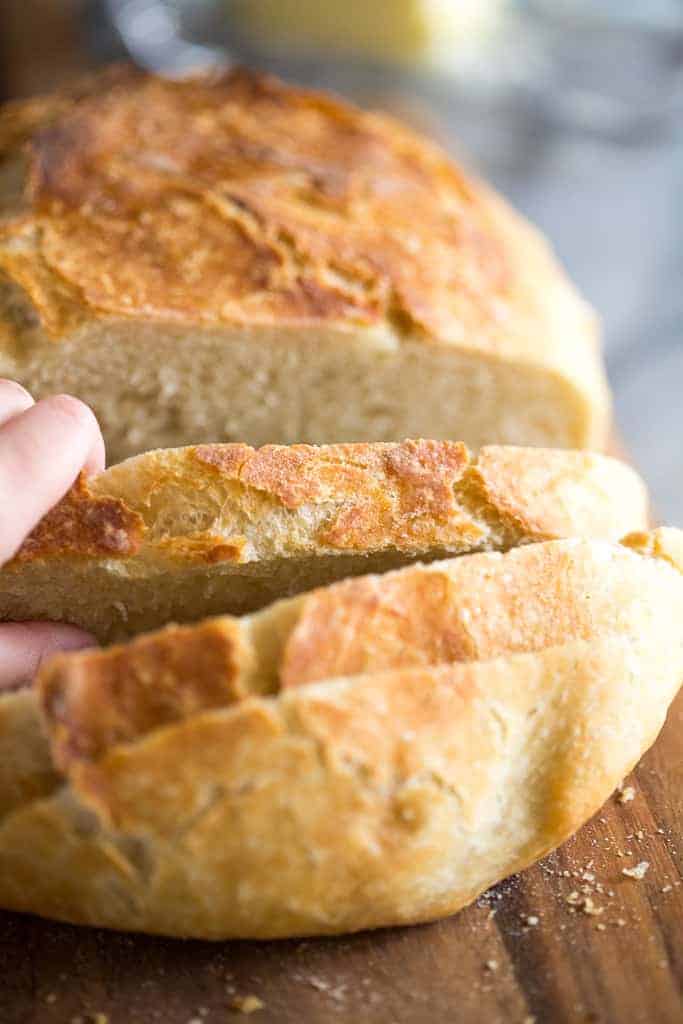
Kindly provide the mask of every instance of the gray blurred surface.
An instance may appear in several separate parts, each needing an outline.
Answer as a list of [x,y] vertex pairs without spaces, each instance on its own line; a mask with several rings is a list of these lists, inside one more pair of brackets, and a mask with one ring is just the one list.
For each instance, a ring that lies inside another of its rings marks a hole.
[[[683,526],[683,353],[683,144],[675,136],[658,137],[630,145],[570,134],[554,136],[549,132],[540,139],[529,139],[528,158],[522,167],[476,154],[474,161],[493,182],[548,235],[573,279],[599,312],[602,320],[609,375],[614,394],[617,428],[652,490],[654,508],[661,519]],[[457,117],[449,121],[449,129],[463,140],[462,123]]]
[[538,178],[519,182],[500,177],[499,184],[549,235],[570,272],[602,316],[609,375],[614,392],[617,423],[628,448],[652,488],[654,506],[660,518],[683,526],[683,448],[679,442],[683,426],[683,225],[680,198],[683,194],[683,147],[675,145],[624,151],[587,146],[562,162],[562,147],[548,157],[548,176],[543,175],[543,163],[538,167]]

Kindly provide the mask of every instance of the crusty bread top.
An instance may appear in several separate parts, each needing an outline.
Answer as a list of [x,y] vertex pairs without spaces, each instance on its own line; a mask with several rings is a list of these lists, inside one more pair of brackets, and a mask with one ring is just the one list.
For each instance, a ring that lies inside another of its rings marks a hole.
[[562,329],[573,338],[594,333],[591,316],[575,298],[539,238],[498,199],[470,179],[437,148],[391,119],[245,71],[173,82],[135,71],[108,75],[68,94],[9,108],[0,118],[0,164],[18,159],[18,146],[27,145],[26,195],[15,184],[0,231],[0,268],[25,292],[47,331],[56,339],[96,316],[241,325],[319,325],[372,328],[390,345],[403,335],[539,360]]
[[680,572],[681,537],[678,531],[660,531],[648,542],[642,535],[628,546],[576,539],[540,543],[501,553],[485,553],[344,581],[274,605],[259,613],[239,619],[226,616],[191,626],[173,626],[106,650],[57,655],[39,674],[38,687],[50,732],[56,766],[64,770],[83,765],[98,760],[109,748],[132,742],[157,729],[209,710],[327,680],[462,662],[486,661],[508,654],[538,652],[578,640],[589,641],[620,635],[628,644],[657,622],[657,630],[672,637],[678,651],[683,600]]
[[350,552],[365,553],[391,548],[418,555],[439,549],[455,553],[568,536],[614,539],[647,525],[647,500],[644,486],[634,470],[609,457],[583,452],[487,446],[473,460],[463,443],[421,440],[398,443],[274,446],[255,449],[239,444],[213,445],[154,451],[131,459],[89,480],[81,478],[61,503],[43,519],[2,573],[17,573],[28,563],[68,559],[97,560],[144,558],[150,563],[242,563],[276,557]]

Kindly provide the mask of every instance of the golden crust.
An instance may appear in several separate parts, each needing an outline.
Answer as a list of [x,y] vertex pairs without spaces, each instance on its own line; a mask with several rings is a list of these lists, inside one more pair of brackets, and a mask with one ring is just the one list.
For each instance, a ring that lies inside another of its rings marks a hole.
[[[621,552],[604,554],[610,577],[602,583],[604,568],[590,542],[560,541],[550,544],[536,544],[508,551],[506,555],[483,554],[406,569],[379,577],[362,577],[317,590],[303,599],[301,615],[284,649],[280,675],[284,687],[322,679],[385,670],[390,667],[491,659],[504,653],[540,650],[573,639],[590,639],[614,616],[613,594],[633,571]],[[627,594],[621,594],[620,610],[623,615]],[[600,602],[583,597],[587,594],[600,595]]]
[[[629,529],[646,526],[646,490],[632,469],[610,458],[589,453],[498,447],[485,448],[474,460],[462,443],[448,441],[409,440],[401,443],[271,446],[255,449],[243,444],[209,445],[146,453],[89,481],[81,478],[61,503],[48,513],[4,571],[15,571],[22,562],[51,557],[135,556],[146,542],[180,558],[201,561],[244,560],[248,520],[258,517],[258,530],[268,533],[268,515],[276,508],[295,514],[289,519],[292,535],[304,527],[310,509],[321,506],[332,511],[306,535],[306,548],[311,551],[373,551],[389,546],[418,552],[451,544],[473,549],[495,533],[499,545],[573,535],[617,538]],[[216,507],[237,496],[238,510],[224,523],[214,516],[214,530],[188,532],[187,511],[208,491]]]
[[340,510],[318,530],[316,540],[321,546],[339,550],[374,550],[388,543],[413,548],[457,541],[475,544],[484,533],[458,504],[455,486],[471,462],[466,447],[458,442],[421,440],[392,444],[345,444],[317,447],[305,445],[268,446],[255,450],[245,445],[197,447],[194,454],[200,462],[217,467],[225,480],[233,480],[272,497],[286,509],[294,510],[306,505],[336,504]]
[[72,760],[98,758],[110,746],[129,741],[168,722],[177,721],[211,707],[221,707],[245,695],[240,680],[248,658],[238,625],[228,620],[213,620],[196,627],[176,627],[134,642],[130,648],[112,647],[103,656],[96,650],[84,652],[77,666],[57,658],[41,692],[41,698],[45,713],[54,726],[55,762],[61,769]]
[[31,139],[36,132],[47,127],[59,118],[73,109],[74,104],[107,91],[116,85],[131,79],[135,74],[132,68],[125,65],[112,65],[96,74],[83,76],[61,91],[35,98],[20,100],[7,103],[0,107],[0,161],[13,153]]
[[101,313],[250,324],[329,321],[372,324],[388,317],[404,321],[428,335],[444,335],[455,312],[463,323],[499,320],[495,307],[514,291],[514,274],[477,193],[436,149],[387,119],[364,113],[334,100],[288,87],[275,80],[240,71],[223,76],[174,82],[141,74],[50,106],[50,123],[32,135],[29,147],[33,220],[40,230],[39,250],[55,274],[77,288],[86,306]]
[[622,543],[640,554],[653,558],[667,561],[680,572],[683,572],[683,533],[679,530],[669,527],[661,527],[652,531],[646,532],[636,531],[623,538]]
[[627,514],[648,517],[648,511],[635,494],[628,494],[623,491],[614,470],[619,464],[615,462],[598,462],[590,452],[565,452],[544,448],[526,449],[523,459],[519,458],[520,448],[489,445],[481,450],[466,481],[471,503],[492,510],[511,535],[519,532],[530,536],[547,539],[577,534],[576,524],[589,514],[591,518],[591,536],[610,537],[611,503],[625,501]]
[[23,544],[13,560],[15,565],[34,560],[54,557],[105,558],[122,558],[135,556],[139,550],[144,530],[144,521],[140,515],[126,506],[120,499],[95,496],[89,489],[87,480],[82,473],[66,496],[38,524]]
[[646,527],[646,491],[634,471],[611,459],[586,453],[490,448],[472,458],[462,444],[446,441],[407,441],[400,444],[361,444],[251,448],[245,445],[217,445],[149,452],[80,483],[43,521],[16,557],[0,570],[0,620],[44,619],[78,624],[104,642],[120,640],[170,622],[194,621],[211,614],[252,612],[276,600],[347,577],[392,569],[418,559],[431,560],[483,550],[497,550],[566,535],[617,539],[627,531]]
[[[482,605],[482,618],[491,621],[468,664],[407,663],[405,650],[397,646],[380,671],[292,686],[264,698],[246,684],[241,695],[204,708],[197,701],[192,714],[160,719],[150,731],[108,737],[78,755],[63,739],[69,723],[48,704],[46,723],[54,755],[63,757],[66,785],[57,791],[49,778],[0,820],[0,905],[88,924],[208,938],[325,934],[429,919],[454,912],[503,876],[523,868],[564,840],[597,809],[654,739],[683,675],[683,581],[666,558],[682,546],[679,533],[639,540],[647,558],[619,545],[558,541],[500,555],[478,555],[452,562],[465,606]],[[143,645],[175,638],[180,647],[215,623],[188,631],[162,634],[111,653],[72,655],[44,668],[41,686],[49,692],[51,677],[61,676],[60,699],[81,722],[93,691],[101,692],[102,664],[115,662],[122,682]],[[521,600],[545,588],[524,624],[525,643],[513,625]],[[278,604],[267,614],[301,623],[308,598],[298,598],[292,610]],[[389,588],[397,579],[445,572],[441,567],[412,568],[383,578]],[[423,648],[430,658],[459,656],[451,644],[437,649],[429,636]],[[527,569],[537,558],[545,563],[546,576],[527,589]],[[287,633],[286,623],[271,621],[262,637]],[[201,689],[202,679],[180,672],[183,684]],[[32,695],[6,697],[3,708]],[[552,583],[557,574],[565,577],[560,593]],[[253,644],[258,636],[253,620],[247,627]],[[137,684],[126,683],[132,705]],[[275,654],[260,650],[254,664]]]
[[[480,554],[338,583],[277,604],[248,619],[218,618],[194,627],[172,627],[110,650],[60,656],[41,674],[42,701],[56,743],[59,767],[101,756],[107,746],[132,741],[168,723],[216,706],[224,707],[253,693],[275,692],[331,679],[402,669],[487,660],[513,653],[533,653],[575,640],[590,641],[602,635],[636,629],[640,615],[666,575],[622,546],[601,546],[595,542],[570,540],[535,544],[500,554]],[[680,599],[667,613],[675,619],[683,610]],[[675,574],[675,581],[683,599],[683,586]]]
[[522,350],[536,320],[545,316],[530,279],[542,264],[546,273],[557,273],[530,233],[433,145],[390,119],[245,71],[172,82],[141,73],[113,74],[68,94],[9,108],[0,122],[0,145],[28,141],[29,208],[24,216],[3,225],[0,265],[27,290],[47,329],[57,338],[78,315],[250,325],[277,324],[392,325],[398,332],[497,352],[511,340]]

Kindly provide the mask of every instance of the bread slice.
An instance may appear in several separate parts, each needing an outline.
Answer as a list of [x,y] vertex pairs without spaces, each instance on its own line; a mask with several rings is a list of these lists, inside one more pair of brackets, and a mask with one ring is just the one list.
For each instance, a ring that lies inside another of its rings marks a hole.
[[500,199],[452,163],[439,148],[389,118],[240,70],[229,75],[171,81],[136,72],[110,73],[67,93],[8,107],[0,117],[0,374],[20,380],[37,398],[58,390],[73,393],[91,405],[99,417],[113,462],[150,448],[218,441],[262,443],[390,441],[416,436],[463,440],[475,448],[490,443],[601,449],[606,440],[609,405],[594,316],[573,290],[539,236]]
[[[664,530],[619,544],[576,539],[548,542],[350,580],[279,603],[246,619],[221,618],[195,626],[177,626],[108,650],[59,656],[44,668],[35,689],[0,698],[0,905],[86,924],[204,938],[280,936],[339,932],[429,919],[453,912],[497,880],[529,864],[561,842],[593,814],[654,739],[683,676],[683,534]],[[16,761],[17,733],[27,754]],[[39,725],[39,700],[48,738]]]
[[485,549],[500,549],[549,538],[575,535],[613,539],[646,526],[646,492],[634,471],[613,459],[589,453],[497,447],[484,448],[474,460],[463,444],[445,441],[407,441],[400,444],[370,444],[250,448],[244,445],[217,445],[152,452],[129,460],[88,481],[82,480],[40,524],[11,563],[0,570],[0,620],[46,619],[72,622],[93,631],[102,642],[117,639],[174,621],[187,621],[222,612],[242,614],[287,596],[345,577]]

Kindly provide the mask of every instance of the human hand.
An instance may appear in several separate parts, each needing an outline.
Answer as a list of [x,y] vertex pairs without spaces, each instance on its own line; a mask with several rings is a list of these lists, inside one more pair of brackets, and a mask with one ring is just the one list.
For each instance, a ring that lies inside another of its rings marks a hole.
[[[54,396],[35,403],[27,391],[14,382],[0,379],[0,566],[12,558],[28,535],[46,513],[64,496],[82,469],[89,474],[104,469],[104,445],[99,427],[91,410],[77,399],[64,395]],[[60,624],[31,622],[0,625],[0,691],[28,684],[45,658],[56,651],[81,648],[95,643],[90,635],[75,627]]]

